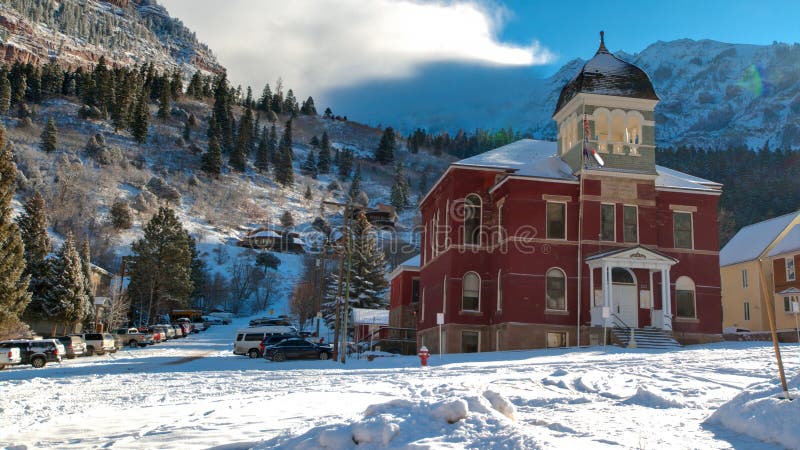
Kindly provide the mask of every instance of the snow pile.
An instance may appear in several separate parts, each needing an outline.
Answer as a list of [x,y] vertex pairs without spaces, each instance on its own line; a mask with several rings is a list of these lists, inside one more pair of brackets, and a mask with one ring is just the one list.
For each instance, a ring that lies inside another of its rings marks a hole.
[[515,448],[540,448],[539,444],[530,437],[521,433],[513,422],[515,408],[510,401],[497,392],[485,391],[481,395],[447,398],[437,402],[415,401],[397,399],[367,407],[362,418],[348,424],[329,425],[313,428],[302,435],[293,437],[282,436],[262,443],[255,449],[283,448],[303,450],[310,449],[395,448],[414,449],[418,450],[440,448],[488,448],[507,446]]
[[800,397],[800,391],[790,388],[800,385],[800,376],[796,376],[789,384],[792,401],[788,401],[779,397],[783,395],[781,385],[776,385],[773,381],[758,383],[751,386],[731,400],[724,404],[713,414],[708,418],[707,422],[719,424],[736,432],[748,435],[762,441],[773,442],[785,447],[793,449],[800,449]]
[[635,394],[622,402],[623,404],[644,406],[645,407],[657,409],[674,408],[682,408],[684,405],[678,402],[665,397],[640,386],[637,390]]

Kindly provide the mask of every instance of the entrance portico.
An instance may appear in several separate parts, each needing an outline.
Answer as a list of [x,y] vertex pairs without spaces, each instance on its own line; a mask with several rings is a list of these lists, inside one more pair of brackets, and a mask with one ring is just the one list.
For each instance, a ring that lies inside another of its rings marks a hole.
[[[651,326],[668,331],[672,331],[672,317],[670,291],[670,268],[679,261],[674,258],[641,246],[606,251],[588,256],[585,261],[589,268],[592,304],[591,311],[591,325],[604,327],[621,326],[634,328],[638,326],[638,313],[642,300],[641,296],[647,295],[651,314]],[[648,291],[640,292],[634,275],[630,270],[618,271],[621,269],[648,269],[649,280]],[[662,309],[654,310],[653,276],[655,272],[660,272]],[[595,291],[594,275],[596,269],[601,269],[601,291]],[[625,272],[630,273],[631,281],[625,280]],[[614,284],[618,285],[615,292]]]

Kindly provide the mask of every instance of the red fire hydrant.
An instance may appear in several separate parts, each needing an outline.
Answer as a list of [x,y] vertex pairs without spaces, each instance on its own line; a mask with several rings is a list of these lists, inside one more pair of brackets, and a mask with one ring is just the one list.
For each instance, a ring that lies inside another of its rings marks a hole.
[[422,346],[419,351],[418,354],[419,357],[421,362],[421,366],[427,366],[427,362],[430,354],[429,353],[428,349],[424,346]]

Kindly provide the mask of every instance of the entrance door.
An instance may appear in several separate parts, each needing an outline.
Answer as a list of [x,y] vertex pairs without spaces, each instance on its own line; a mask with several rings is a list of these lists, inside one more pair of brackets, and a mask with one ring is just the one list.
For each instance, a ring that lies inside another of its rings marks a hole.
[[634,285],[614,284],[613,288],[614,304],[615,314],[628,326],[634,328],[638,327],[638,306],[636,286]]

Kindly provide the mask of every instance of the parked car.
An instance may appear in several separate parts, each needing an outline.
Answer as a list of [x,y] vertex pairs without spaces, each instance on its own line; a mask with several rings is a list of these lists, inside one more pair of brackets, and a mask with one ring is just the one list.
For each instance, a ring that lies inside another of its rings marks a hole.
[[194,333],[198,333],[201,331],[203,331],[209,327],[211,325],[207,322],[204,321],[200,322],[193,322],[192,324]]
[[273,335],[267,335],[262,341],[259,347],[260,353],[263,357],[264,350],[267,346],[271,346],[277,344],[282,341],[287,339],[294,338],[301,338],[301,336],[296,334],[277,334]]
[[164,324],[158,324],[154,327],[159,327],[165,331],[166,336],[166,340],[173,339],[177,338],[176,337],[174,328],[172,328],[172,326]]
[[194,324],[187,318],[179,318],[175,323],[180,326],[184,329],[184,334],[188,336],[190,333],[194,332],[196,333]]
[[160,343],[166,340],[166,331],[159,327],[140,327],[140,331],[148,333],[153,335],[154,343]]
[[117,351],[117,349],[114,337],[109,333],[86,333],[82,334],[76,334],[85,340],[87,347],[86,355],[90,356],[94,354],[101,355],[108,353],[113,353]]
[[56,337],[55,339],[59,340],[65,348],[65,352],[64,356],[69,359],[74,359],[75,357],[82,356],[86,354],[87,346],[85,342],[81,336],[64,336]]
[[180,338],[185,337],[188,335],[184,333],[183,327],[179,325],[175,324],[170,326],[174,329],[176,338]]
[[235,340],[233,353],[239,355],[247,355],[252,358],[256,358],[261,356],[260,344],[267,336],[276,335],[296,334],[297,330],[293,327],[283,326],[266,326],[268,327],[250,328],[244,329],[237,332]]
[[37,369],[43,367],[49,362],[61,362],[62,356],[65,352],[64,346],[57,339],[41,339],[37,340],[12,340],[0,342],[0,348],[9,348],[14,347],[19,348],[21,360],[21,364],[30,364]]
[[251,327],[255,327],[275,325],[286,326],[291,326],[291,324],[286,318],[280,317],[275,318],[273,317],[266,317],[250,320],[249,325]]
[[222,325],[224,324],[223,319],[218,317],[212,316],[203,316],[203,320],[210,325]]
[[4,369],[6,366],[15,365],[21,364],[22,360],[20,348],[18,347],[11,346],[7,348],[0,348],[0,370]]
[[221,320],[223,325],[226,325],[231,323],[234,316],[233,313],[223,312],[213,312],[208,315],[212,317],[217,317]]
[[122,328],[114,331],[113,333],[120,338],[123,344],[132,347],[143,347],[154,344],[155,341],[152,333],[144,333],[135,328]]
[[326,360],[332,358],[332,347],[327,345],[314,344],[304,339],[298,338],[286,339],[274,345],[265,347],[264,352],[264,358],[277,362],[283,361],[289,359],[317,359]]

